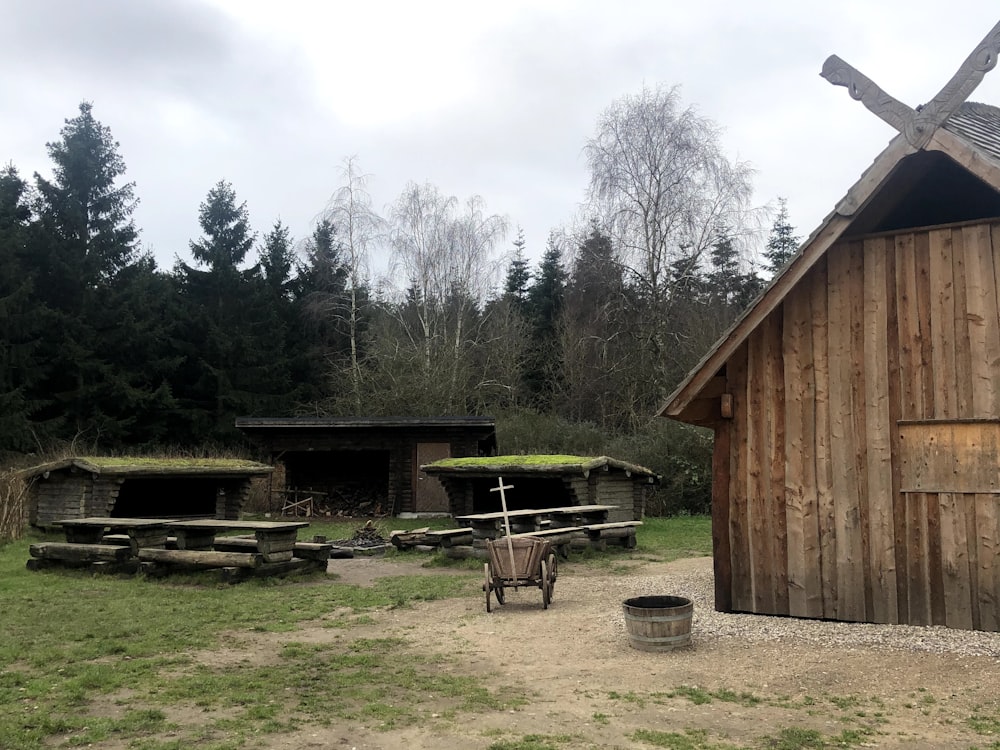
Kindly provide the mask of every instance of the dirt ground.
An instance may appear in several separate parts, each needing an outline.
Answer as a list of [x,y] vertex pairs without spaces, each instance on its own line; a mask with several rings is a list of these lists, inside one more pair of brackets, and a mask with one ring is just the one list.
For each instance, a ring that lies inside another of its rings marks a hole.
[[[690,648],[655,655],[630,648],[620,606],[634,582],[661,578],[667,587],[671,575],[711,570],[709,557],[668,563],[644,563],[623,577],[606,575],[582,565],[562,567],[551,609],[543,611],[539,589],[509,592],[506,605],[487,615],[482,596],[468,596],[375,613],[373,622],[349,633],[350,637],[403,637],[417,652],[450,656],[453,673],[482,676],[487,684],[511,686],[531,698],[526,706],[485,714],[461,713],[453,720],[431,713],[416,727],[383,731],[371,726],[311,727],[293,735],[269,736],[268,748],[438,749],[479,748],[541,734],[551,747],[570,748],[681,747],[706,748],[726,743],[740,747],[866,747],[947,749],[1000,748],[1000,711],[1000,662],[997,658],[901,652],[883,648],[817,644],[786,637],[779,641],[764,640],[749,627],[745,636],[717,636],[699,629],[697,607]],[[330,561],[341,581],[365,585],[384,575],[437,574],[414,563],[375,558]],[[317,625],[291,634],[259,634],[262,650],[288,639],[315,643],[344,637],[344,633]],[[767,743],[789,727],[820,732],[829,744],[780,745]],[[683,733],[696,744],[678,745],[642,743],[642,732]],[[697,691],[707,702],[690,700]],[[755,700],[737,699],[750,692]]]

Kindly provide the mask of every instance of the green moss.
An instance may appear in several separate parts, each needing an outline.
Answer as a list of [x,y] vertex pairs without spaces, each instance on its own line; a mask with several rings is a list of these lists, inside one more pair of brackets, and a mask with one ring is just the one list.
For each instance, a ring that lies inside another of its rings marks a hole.
[[466,468],[471,467],[482,468],[549,466],[566,466],[579,467],[602,459],[594,457],[585,457],[570,455],[554,455],[542,454],[540,455],[516,455],[446,459],[435,462],[432,466],[448,468]]
[[245,468],[252,469],[263,468],[262,464],[248,460],[216,458],[171,458],[137,457],[124,456],[120,457],[92,456],[83,456],[75,460],[92,464],[100,468],[160,468],[179,469],[183,468],[210,469],[218,468],[233,469]]

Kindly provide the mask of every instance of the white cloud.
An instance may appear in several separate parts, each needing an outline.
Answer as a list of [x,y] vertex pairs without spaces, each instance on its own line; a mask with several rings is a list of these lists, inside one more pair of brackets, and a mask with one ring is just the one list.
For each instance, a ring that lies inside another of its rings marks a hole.
[[[540,256],[549,231],[574,218],[588,182],[581,151],[602,110],[616,98],[646,85],[681,84],[683,99],[722,125],[729,153],[755,165],[760,203],[785,195],[798,234],[809,234],[894,134],[891,129],[817,75],[825,57],[835,52],[911,106],[934,96],[996,20],[995,10],[978,0],[953,0],[945,17],[930,0],[852,0],[838,6],[777,0],[680,4],[640,0],[624,3],[523,0],[495,5],[462,1],[317,3],[306,0],[105,0],[93,4],[60,0],[16,0],[5,9],[8,28],[0,58],[5,70],[0,100],[4,125],[0,161],[11,161],[25,174],[50,171],[44,147],[83,99],[94,101],[96,116],[113,130],[142,201],[136,216],[146,242],[165,266],[198,235],[197,207],[216,180],[230,179],[261,234],[280,216],[302,238],[336,186],[341,159],[353,154],[373,177],[371,188],[377,208],[393,201],[407,181],[429,181],[457,196],[482,195],[489,209],[525,227],[530,253]],[[1000,104],[1000,72],[992,73],[972,98]]]

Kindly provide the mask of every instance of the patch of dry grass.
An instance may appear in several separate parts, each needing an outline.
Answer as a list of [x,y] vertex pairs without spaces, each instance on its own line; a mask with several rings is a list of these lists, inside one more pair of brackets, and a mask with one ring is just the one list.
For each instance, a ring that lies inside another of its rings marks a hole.
[[0,470],[0,544],[21,538],[26,528],[28,507],[27,499],[28,491],[28,484],[18,472],[12,469]]

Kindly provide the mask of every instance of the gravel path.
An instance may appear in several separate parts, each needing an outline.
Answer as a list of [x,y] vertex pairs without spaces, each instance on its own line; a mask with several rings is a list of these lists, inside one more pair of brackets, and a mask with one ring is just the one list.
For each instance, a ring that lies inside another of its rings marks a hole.
[[[700,558],[687,565],[672,564],[667,575],[628,576],[617,579],[614,594],[620,596],[622,590],[629,591],[631,596],[671,594],[691,598],[695,605],[692,626],[692,638],[706,640],[724,637],[737,637],[748,642],[777,642],[786,641],[827,646],[875,648],[897,651],[919,652],[1000,658],[1000,633],[958,630],[937,626],[882,625],[810,620],[796,618],[718,613],[714,609],[714,586],[710,558]],[[664,590],[664,578],[669,579],[669,591]]]

